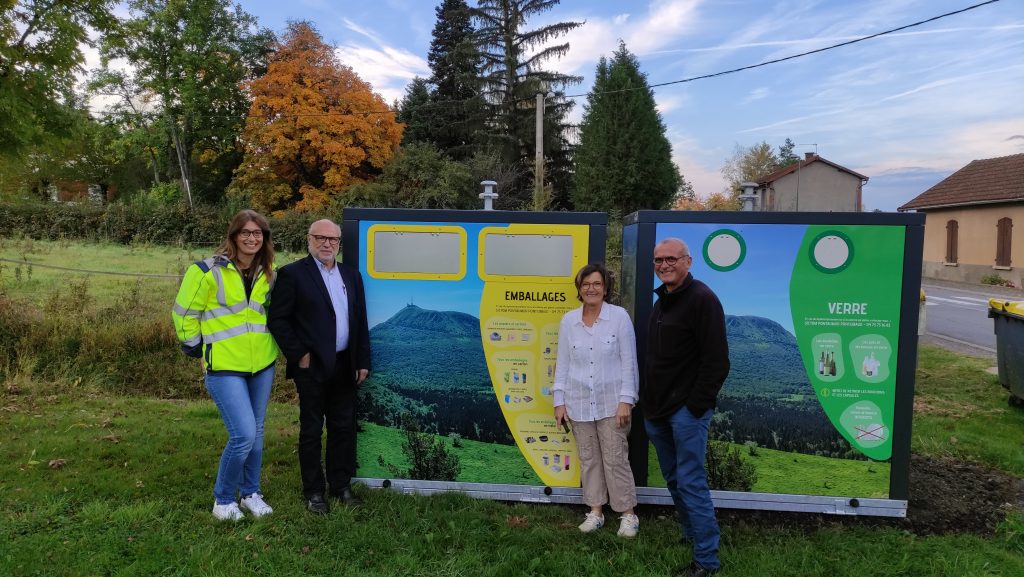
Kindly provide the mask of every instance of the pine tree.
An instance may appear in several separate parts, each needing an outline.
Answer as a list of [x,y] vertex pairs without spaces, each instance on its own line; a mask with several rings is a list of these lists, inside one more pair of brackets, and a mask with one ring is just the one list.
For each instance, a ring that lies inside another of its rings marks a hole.
[[795,144],[792,139],[787,137],[785,140],[784,144],[778,147],[778,163],[776,169],[784,168],[799,162],[799,157],[794,152]]
[[471,10],[464,0],[445,0],[436,9],[437,20],[432,33],[432,40],[427,58],[432,74],[429,80],[433,87],[430,97],[430,105],[424,109],[432,117],[431,134],[422,140],[431,141],[440,149],[456,160],[463,160],[471,155],[482,128],[482,105],[479,94],[480,56],[476,45]]
[[[569,43],[547,46],[549,42],[582,25],[578,22],[559,22],[533,30],[524,30],[527,20],[558,5],[558,0],[480,0],[474,15],[478,22],[479,47],[482,60],[482,93],[488,121],[486,133],[487,141],[507,164],[528,167],[533,167],[535,140],[535,93],[542,92],[553,94],[546,105],[544,127],[544,150],[549,166],[546,181],[552,183],[556,199],[570,184],[572,152],[565,132],[570,129],[565,120],[573,103],[561,96],[560,90],[583,81],[581,77],[545,70],[542,65],[549,60],[565,55],[569,49]],[[509,195],[498,199],[502,207],[523,207],[531,204],[533,185],[529,172],[525,178],[520,178]]]
[[610,61],[602,57],[598,63],[594,85],[588,96],[580,132],[580,144],[576,151],[576,187],[572,198],[576,210],[607,211],[625,215],[639,209],[666,209],[677,195],[683,181],[673,160],[671,146],[665,134],[666,129],[656,106],[653,94],[635,56],[621,43]]
[[434,118],[430,105],[431,95],[426,78],[415,77],[411,83],[407,86],[405,95],[397,105],[396,120],[405,124],[402,140],[402,146],[414,143],[434,143]]

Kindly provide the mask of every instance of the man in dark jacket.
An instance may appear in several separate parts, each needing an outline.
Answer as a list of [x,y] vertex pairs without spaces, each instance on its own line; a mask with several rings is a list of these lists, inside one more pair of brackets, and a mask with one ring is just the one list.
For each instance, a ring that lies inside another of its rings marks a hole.
[[653,249],[655,272],[663,284],[655,291],[658,297],[649,319],[645,380],[640,396],[648,435],[656,450],[660,466],[677,510],[683,537],[693,545],[693,561],[682,573],[688,577],[701,577],[717,572],[720,566],[718,551],[720,534],[704,466],[709,429],[718,393],[730,369],[724,313],[720,301],[707,285],[693,278],[689,271],[692,261],[687,245],[679,239],[666,238]]
[[[307,510],[324,515],[330,511],[325,496],[328,485],[331,494],[350,506],[359,503],[351,488],[351,478],[356,474],[356,390],[368,376],[370,368],[370,347],[362,279],[358,270],[336,261],[340,243],[340,226],[329,220],[319,220],[311,225],[308,236],[309,256],[281,268],[278,272],[269,307],[268,327],[287,360],[286,377],[294,379],[299,399],[299,438],[298,455]],[[321,458],[321,437],[325,422],[327,431],[326,444],[326,480]]]

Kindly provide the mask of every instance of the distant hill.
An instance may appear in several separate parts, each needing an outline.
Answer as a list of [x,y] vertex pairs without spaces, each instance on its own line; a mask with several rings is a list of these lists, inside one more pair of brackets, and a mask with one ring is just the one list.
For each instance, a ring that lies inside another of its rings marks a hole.
[[792,395],[814,395],[802,361],[795,337],[778,323],[770,319],[756,316],[737,316],[727,315],[726,320],[731,368],[730,374],[723,387],[722,396],[767,396],[782,397]]
[[477,339],[479,344],[480,331],[478,318],[462,312],[428,310],[409,304],[387,320],[377,325],[371,329],[371,336],[385,337],[393,331],[426,331],[430,333],[442,333],[451,337],[468,337]]
[[493,395],[480,335],[479,319],[463,312],[428,310],[409,304],[393,316],[370,330],[371,348],[375,372],[402,376],[392,384],[404,389],[439,389],[448,392],[459,391],[474,392],[485,391]]
[[409,304],[387,320],[369,330],[374,371],[360,407],[361,416],[369,421],[389,426],[400,426],[403,414],[414,414],[428,430],[444,434],[456,432],[465,437],[489,442],[512,443],[512,438],[498,404],[492,387],[482,344],[478,318],[462,312],[428,310]]

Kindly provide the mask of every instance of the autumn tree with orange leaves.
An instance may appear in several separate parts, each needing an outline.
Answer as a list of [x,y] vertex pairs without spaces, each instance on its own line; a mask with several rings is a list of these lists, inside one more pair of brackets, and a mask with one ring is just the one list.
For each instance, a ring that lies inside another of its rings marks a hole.
[[291,208],[312,212],[325,210],[332,199],[354,184],[372,181],[395,154],[402,137],[402,128],[383,99],[349,67],[342,64],[310,22],[291,22],[270,61],[266,74],[248,85],[253,100],[242,136],[245,149],[244,160],[237,170],[228,194],[237,198],[247,198],[255,208],[268,212],[276,212]]

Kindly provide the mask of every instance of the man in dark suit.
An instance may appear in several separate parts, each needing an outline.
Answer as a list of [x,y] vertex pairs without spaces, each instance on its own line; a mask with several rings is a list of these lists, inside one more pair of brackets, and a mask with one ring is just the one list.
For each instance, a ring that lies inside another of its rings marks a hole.
[[[362,280],[359,271],[336,260],[340,244],[340,226],[329,220],[319,220],[311,225],[308,235],[309,256],[279,269],[271,297],[267,325],[287,360],[286,376],[294,380],[299,397],[300,423],[298,454],[304,494],[309,511],[322,515],[330,511],[325,492],[349,505],[356,505],[359,501],[352,491],[351,480],[356,471],[356,390],[368,376],[371,365],[369,337]],[[321,437],[325,421],[327,432],[325,469],[321,463]]]

